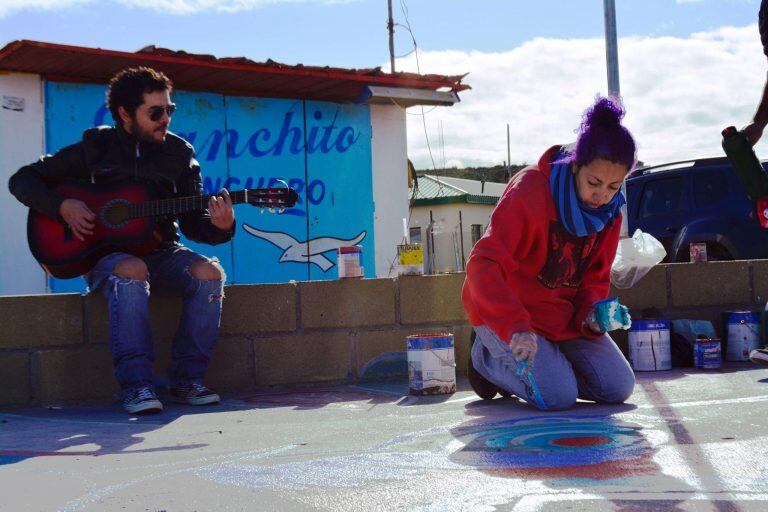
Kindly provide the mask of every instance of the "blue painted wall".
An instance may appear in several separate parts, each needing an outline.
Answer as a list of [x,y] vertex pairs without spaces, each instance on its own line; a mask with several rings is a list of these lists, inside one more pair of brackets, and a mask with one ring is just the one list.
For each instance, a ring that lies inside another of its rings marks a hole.
[[[300,199],[296,206],[279,215],[263,212],[249,205],[235,205],[237,228],[233,242],[217,246],[198,244],[183,239],[184,243],[200,253],[219,258],[227,272],[229,283],[259,283],[331,279],[337,279],[336,249],[339,245],[361,245],[366,277],[375,277],[370,109],[366,106],[292,100],[224,96],[219,94],[179,91],[172,95],[178,108],[170,129],[185,138],[195,147],[203,173],[205,193],[213,193],[224,187],[233,190],[274,186],[286,182],[299,193]],[[46,82],[46,152],[52,153],[80,139],[83,131],[91,126],[114,123],[104,105],[105,86]],[[85,291],[84,281],[78,278],[69,280],[50,279],[53,292]]]

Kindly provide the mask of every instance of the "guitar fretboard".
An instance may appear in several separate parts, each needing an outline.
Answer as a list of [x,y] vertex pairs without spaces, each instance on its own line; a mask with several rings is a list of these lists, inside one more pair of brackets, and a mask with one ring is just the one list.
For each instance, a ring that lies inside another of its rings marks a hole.
[[[177,215],[207,208],[210,199],[214,195],[191,196],[187,197],[163,199],[131,204],[129,208],[129,214],[130,218],[148,217],[170,215]],[[285,194],[280,189],[248,189],[229,192],[233,204],[249,202],[257,206],[281,208],[285,206]]]

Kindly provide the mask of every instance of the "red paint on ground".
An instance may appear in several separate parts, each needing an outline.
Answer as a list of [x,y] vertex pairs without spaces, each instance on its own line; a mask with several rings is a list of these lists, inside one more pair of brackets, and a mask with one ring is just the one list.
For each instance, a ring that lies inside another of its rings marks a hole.
[[565,437],[553,440],[549,443],[552,445],[570,447],[581,447],[596,446],[610,443],[613,440],[604,436],[580,436],[578,437]]

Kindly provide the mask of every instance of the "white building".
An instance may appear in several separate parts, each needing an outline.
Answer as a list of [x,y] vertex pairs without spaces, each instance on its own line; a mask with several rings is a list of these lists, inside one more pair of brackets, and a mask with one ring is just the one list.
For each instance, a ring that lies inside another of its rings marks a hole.
[[299,192],[299,204],[282,215],[262,215],[246,205],[236,205],[238,229],[232,243],[211,247],[187,243],[193,248],[221,260],[231,283],[256,283],[337,278],[336,247],[361,245],[366,278],[391,276],[395,247],[402,239],[402,219],[409,213],[405,170],[407,166],[405,107],[415,105],[451,105],[458,100],[457,92],[468,88],[459,77],[407,73],[385,74],[379,68],[358,70],[254,62],[244,58],[217,58],[149,47],[134,53],[18,40],[0,49],[0,218],[6,235],[0,249],[0,294],[83,291],[83,279],[60,280],[46,276],[29,252],[26,236],[27,209],[8,193],[7,179],[20,167],[79,140],[84,129],[113,122],[103,102],[107,82],[118,70],[143,65],[165,72],[174,82],[174,100],[179,106],[170,129],[193,143],[202,168],[206,193],[215,193],[223,186],[236,190],[274,186],[281,179]]
[[423,175],[418,177],[410,191],[411,205],[409,225],[411,241],[421,243],[425,251],[425,273],[439,273],[460,271],[464,269],[474,243],[482,236],[488,224],[492,212],[507,184],[429,175]]

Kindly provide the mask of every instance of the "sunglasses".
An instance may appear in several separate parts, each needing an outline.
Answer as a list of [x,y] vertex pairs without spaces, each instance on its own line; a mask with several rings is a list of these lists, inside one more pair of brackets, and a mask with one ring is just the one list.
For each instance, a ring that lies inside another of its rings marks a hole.
[[176,110],[176,106],[174,103],[170,103],[170,104],[162,106],[153,106],[148,108],[149,119],[154,122],[159,121],[162,117],[163,113],[167,114],[169,118],[172,117]]

